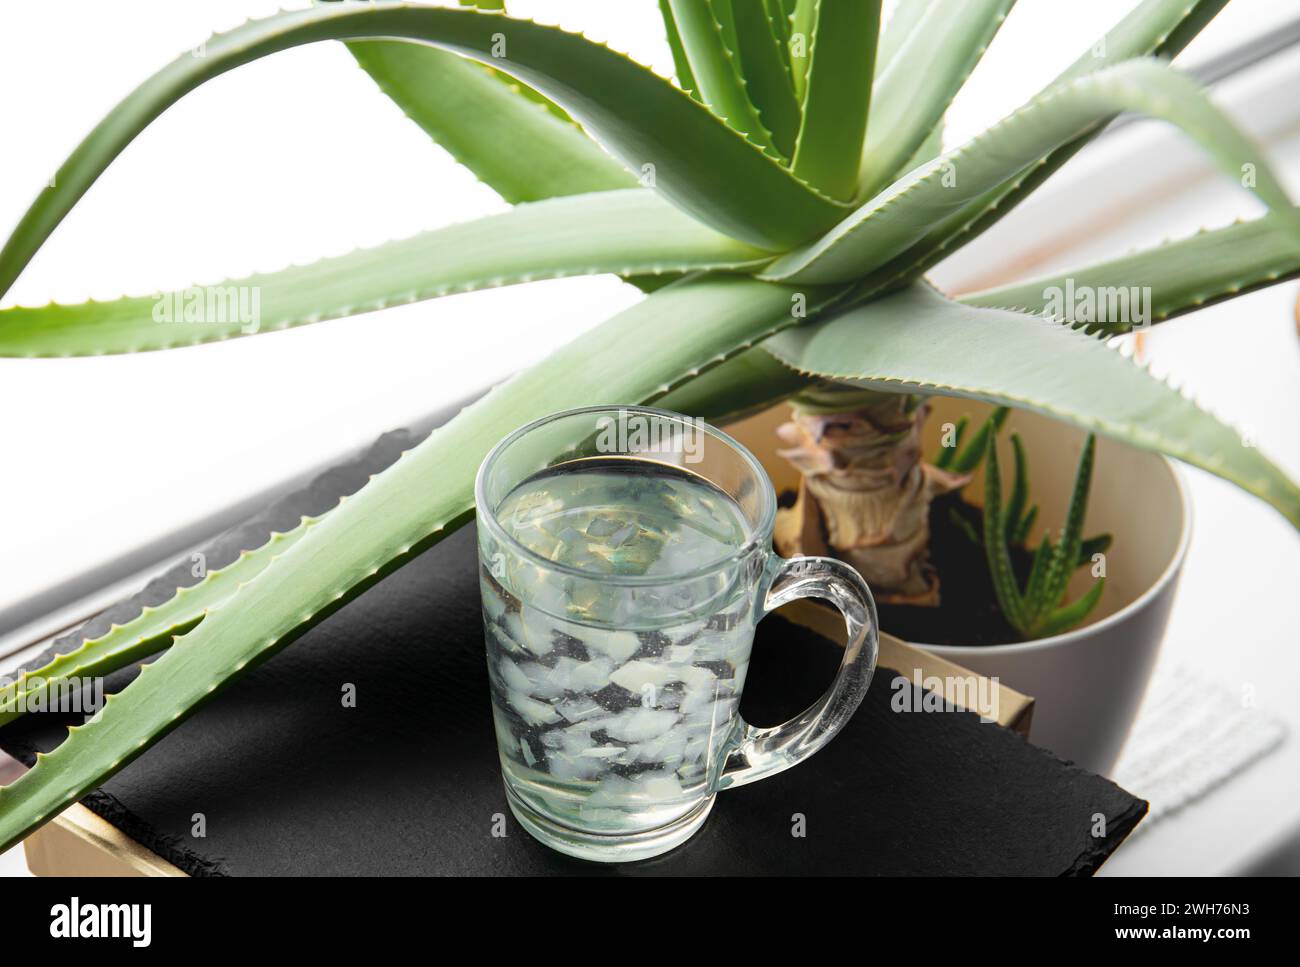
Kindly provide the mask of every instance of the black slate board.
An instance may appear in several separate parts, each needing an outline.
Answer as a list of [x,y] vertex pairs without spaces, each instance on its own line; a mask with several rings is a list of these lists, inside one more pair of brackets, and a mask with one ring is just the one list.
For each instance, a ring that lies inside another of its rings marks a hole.
[[[893,712],[893,672],[881,668],[853,721],[823,751],[786,773],[721,794],[707,825],[689,843],[664,857],[622,867],[590,864],[560,856],[534,842],[509,816],[504,839],[491,835],[506,807],[495,754],[479,612],[473,527],[454,535],[353,602],[221,695],[83,802],[169,862],[194,875],[544,874],[635,873],[699,875],[922,874],[1079,875],[1093,872],[1145,814],[1147,805],[1113,784],[1033,747],[1015,734],[964,712]],[[754,725],[775,724],[807,706],[829,682],[840,657],[838,646],[775,616],[761,623],[741,711]],[[218,567],[304,515],[325,511],[416,441],[416,434],[390,433],[358,460],[331,472],[205,548],[209,568]],[[194,581],[185,560],[140,592],[53,645],[61,652]],[[0,729],[0,748],[29,764],[65,734],[56,716],[37,714]],[[132,667],[109,677],[107,691],[121,689],[136,672]],[[343,708],[342,689],[355,685],[357,707]],[[192,836],[195,813],[203,814],[207,836]],[[1104,837],[1092,836],[1097,813],[1106,816]],[[803,815],[806,836],[792,836],[795,814]]]

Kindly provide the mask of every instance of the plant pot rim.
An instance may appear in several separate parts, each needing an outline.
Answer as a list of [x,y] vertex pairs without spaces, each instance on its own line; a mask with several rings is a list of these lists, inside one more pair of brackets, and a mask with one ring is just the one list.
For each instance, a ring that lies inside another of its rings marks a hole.
[[1159,459],[1169,473],[1181,506],[1181,528],[1177,547],[1157,579],[1138,596],[1114,613],[1094,623],[1084,625],[1056,635],[1024,642],[1012,642],[988,646],[956,644],[946,645],[915,641],[909,643],[949,658],[974,652],[992,655],[1020,654],[1059,647],[1102,631],[1127,620],[1143,608],[1165,588],[1178,574],[1184,562],[1190,542],[1192,527],[1192,508],[1183,470],[1173,461],[1161,454],[1152,454]]

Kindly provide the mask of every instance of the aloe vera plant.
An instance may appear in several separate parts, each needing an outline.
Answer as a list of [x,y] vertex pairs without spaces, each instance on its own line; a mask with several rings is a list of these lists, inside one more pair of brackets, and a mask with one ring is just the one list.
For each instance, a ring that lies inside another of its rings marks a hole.
[[[1064,602],[1069,580],[1077,568],[1098,563],[1095,555],[1104,555],[1114,541],[1111,534],[1081,537],[1095,461],[1095,435],[1089,434],[1080,457],[1059,542],[1053,542],[1050,533],[1043,533],[1022,583],[1016,570],[1011,549],[1022,549],[1038,516],[1038,506],[1029,502],[1028,466],[1023,442],[1018,433],[1011,433],[1013,461],[1012,488],[1004,505],[1001,496],[1003,487],[996,449],[997,435],[1009,411],[998,407],[964,445],[960,441],[966,418],[959,421],[953,446],[943,448],[934,463],[969,473],[984,461],[985,497],[981,512],[965,504],[948,508],[951,523],[969,540],[983,549],[998,606],[1007,623],[1023,638],[1030,639],[1057,634],[1080,624],[1100,601],[1105,581],[1104,568],[1095,574],[1096,580],[1086,593],[1073,602]],[[972,514],[978,514],[978,525],[971,523]]]
[[1026,497],[1023,450],[1015,446],[1017,470],[1014,487],[1005,506],[1001,498],[1001,478],[993,433],[988,436],[986,444],[983,542],[999,605],[1005,617],[1025,638],[1042,637],[1062,632],[1080,623],[1100,600],[1106,578],[1099,575],[1087,592],[1071,603],[1061,603],[1068,583],[1083,554],[1082,530],[1095,455],[1095,436],[1089,434],[1080,457],[1066,519],[1057,544],[1045,533],[1038,547],[1024,589],[1019,586],[1012,567],[1008,544],[1012,533],[1028,532],[1021,513]]
[[[1153,288],[1153,318],[1163,321],[1213,301],[1300,274],[1300,217],[1267,161],[1185,76],[1166,66],[1227,0],[1145,0],[1029,103],[973,141],[939,154],[942,116],[1012,5],[1012,0],[905,0],[882,27],[879,3],[819,0],[669,0],[661,5],[678,72],[677,84],[584,37],[491,10],[398,3],[330,4],[249,23],[172,62],[130,94],[78,145],[0,250],[0,295],[119,151],[170,105],[214,76],[296,45],[339,40],[414,121],[516,207],[504,215],[225,285],[258,287],[259,325],[155,323],[152,299],[0,309],[0,355],[67,356],[154,350],[281,329],[457,291],[577,274],[616,273],[648,290],[645,298],[474,404],[337,507],[256,553],[245,575],[211,584],[139,619],[67,663],[103,670],[173,641],[137,678],[0,795],[0,840],[10,845],[113,774],[231,682],[472,516],[472,475],[499,437],[538,415],[579,404],[652,402],[713,419],[749,412],[831,380],[878,393],[945,393],[1023,408],[1203,467],[1263,498],[1300,526],[1300,489],[1254,447],[1097,338],[1127,326],[1088,327],[1043,317],[1045,279],[952,301],[923,282],[926,270],[1001,218],[1120,112],[1137,112],[1176,124],[1236,182],[1247,163],[1267,216],[1076,272],[1102,285],[1134,278]],[[0,695],[8,711],[22,680]]]

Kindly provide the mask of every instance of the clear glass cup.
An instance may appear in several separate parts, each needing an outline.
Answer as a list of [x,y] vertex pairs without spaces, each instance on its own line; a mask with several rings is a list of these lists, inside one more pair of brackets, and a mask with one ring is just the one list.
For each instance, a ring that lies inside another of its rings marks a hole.
[[[770,481],[755,457],[724,433],[695,419],[644,407],[590,407],[545,417],[508,435],[485,459],[476,481],[480,574],[494,720],[509,806],[529,834],[562,853],[597,861],[629,861],[661,854],[687,840],[705,821],[718,791],[782,771],[817,751],[848,721],[868,689],[878,653],[876,613],[870,590],[852,567],[829,558],[781,559],[770,546],[777,502]],[[841,667],[827,692],[804,713],[777,727],[753,728],[738,713],[756,622],[775,609],[801,596],[827,599],[842,612],[849,636]]]

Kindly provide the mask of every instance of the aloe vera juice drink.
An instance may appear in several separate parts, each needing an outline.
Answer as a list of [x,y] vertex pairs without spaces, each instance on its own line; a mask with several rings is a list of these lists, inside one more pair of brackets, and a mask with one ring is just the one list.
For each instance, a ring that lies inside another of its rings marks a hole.
[[[752,639],[752,585],[738,577],[729,587],[686,580],[665,584],[661,576],[691,574],[733,555],[746,541],[747,527],[742,510],[727,493],[687,470],[641,459],[605,458],[577,461],[526,479],[505,497],[496,513],[507,533],[535,559],[564,566],[527,569],[527,562],[485,561],[481,573],[493,713],[506,785],[538,812],[557,823],[615,834],[657,828],[685,814],[710,788],[709,764],[721,761],[718,749],[732,737]],[[647,578],[643,588],[602,584],[601,577]],[[515,593],[522,574],[533,574],[523,602]],[[666,606],[679,620],[663,621]]]

